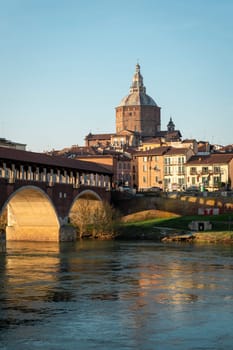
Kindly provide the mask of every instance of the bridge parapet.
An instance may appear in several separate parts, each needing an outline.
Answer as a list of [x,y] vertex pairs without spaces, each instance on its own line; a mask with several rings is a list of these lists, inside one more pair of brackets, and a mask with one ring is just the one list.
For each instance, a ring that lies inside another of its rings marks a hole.
[[92,186],[105,188],[110,190],[111,186],[111,180],[110,176],[104,174],[79,172],[77,171],[75,172],[71,171],[69,172],[65,170],[64,171],[44,168],[41,170],[38,166],[35,170],[30,166],[25,166],[21,165],[18,169],[12,163],[11,168],[7,167],[5,162],[0,168],[0,178],[5,179],[7,183],[12,184],[18,181],[27,181],[28,183],[32,182],[45,183],[50,187],[54,186],[56,184],[67,184],[73,186],[73,188],[78,188],[82,185],[87,186]]

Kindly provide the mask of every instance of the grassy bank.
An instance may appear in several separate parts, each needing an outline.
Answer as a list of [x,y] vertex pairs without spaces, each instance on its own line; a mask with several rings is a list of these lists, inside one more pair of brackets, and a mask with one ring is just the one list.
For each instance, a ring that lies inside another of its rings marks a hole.
[[199,241],[218,242],[227,242],[225,241],[233,242],[233,215],[226,214],[211,216],[179,216],[165,213],[156,213],[156,210],[151,213],[147,212],[142,213],[141,218],[138,212],[135,217],[132,215],[124,218],[121,228],[121,238],[131,239],[135,238],[160,240],[164,235],[179,234],[190,232],[188,225],[193,221],[210,221],[212,224],[212,229],[209,231],[194,233],[195,240]]

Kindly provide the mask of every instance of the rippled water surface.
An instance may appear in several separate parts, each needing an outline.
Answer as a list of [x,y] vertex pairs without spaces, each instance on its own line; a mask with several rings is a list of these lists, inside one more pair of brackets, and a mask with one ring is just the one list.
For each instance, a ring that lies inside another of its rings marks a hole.
[[233,349],[233,245],[166,245],[150,242],[101,242],[85,241],[73,243],[42,243],[10,242],[5,249],[0,246],[0,349],[57,349],[96,349],[126,349],[176,350],[203,349]]

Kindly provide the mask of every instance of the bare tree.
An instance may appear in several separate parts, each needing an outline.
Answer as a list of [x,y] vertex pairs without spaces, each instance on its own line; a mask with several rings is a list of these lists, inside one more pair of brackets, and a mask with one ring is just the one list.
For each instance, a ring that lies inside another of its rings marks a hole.
[[105,239],[114,237],[115,235],[119,216],[115,210],[106,202],[96,201],[92,200],[81,199],[76,202],[74,207],[71,212],[70,218],[71,222],[78,230],[80,238],[87,236],[91,236],[94,238]]

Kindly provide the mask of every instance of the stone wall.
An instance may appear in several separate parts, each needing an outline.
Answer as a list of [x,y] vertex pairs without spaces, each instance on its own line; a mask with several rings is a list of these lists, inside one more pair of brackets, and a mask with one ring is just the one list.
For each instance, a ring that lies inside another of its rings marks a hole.
[[140,196],[129,197],[123,196],[113,196],[113,204],[124,215],[133,213],[144,210],[155,209],[162,210],[181,215],[198,215],[198,208],[219,208],[219,213],[233,213],[233,198],[226,198],[228,197],[220,198],[200,197],[184,196],[177,194],[170,197],[163,196],[146,196],[148,195]]

